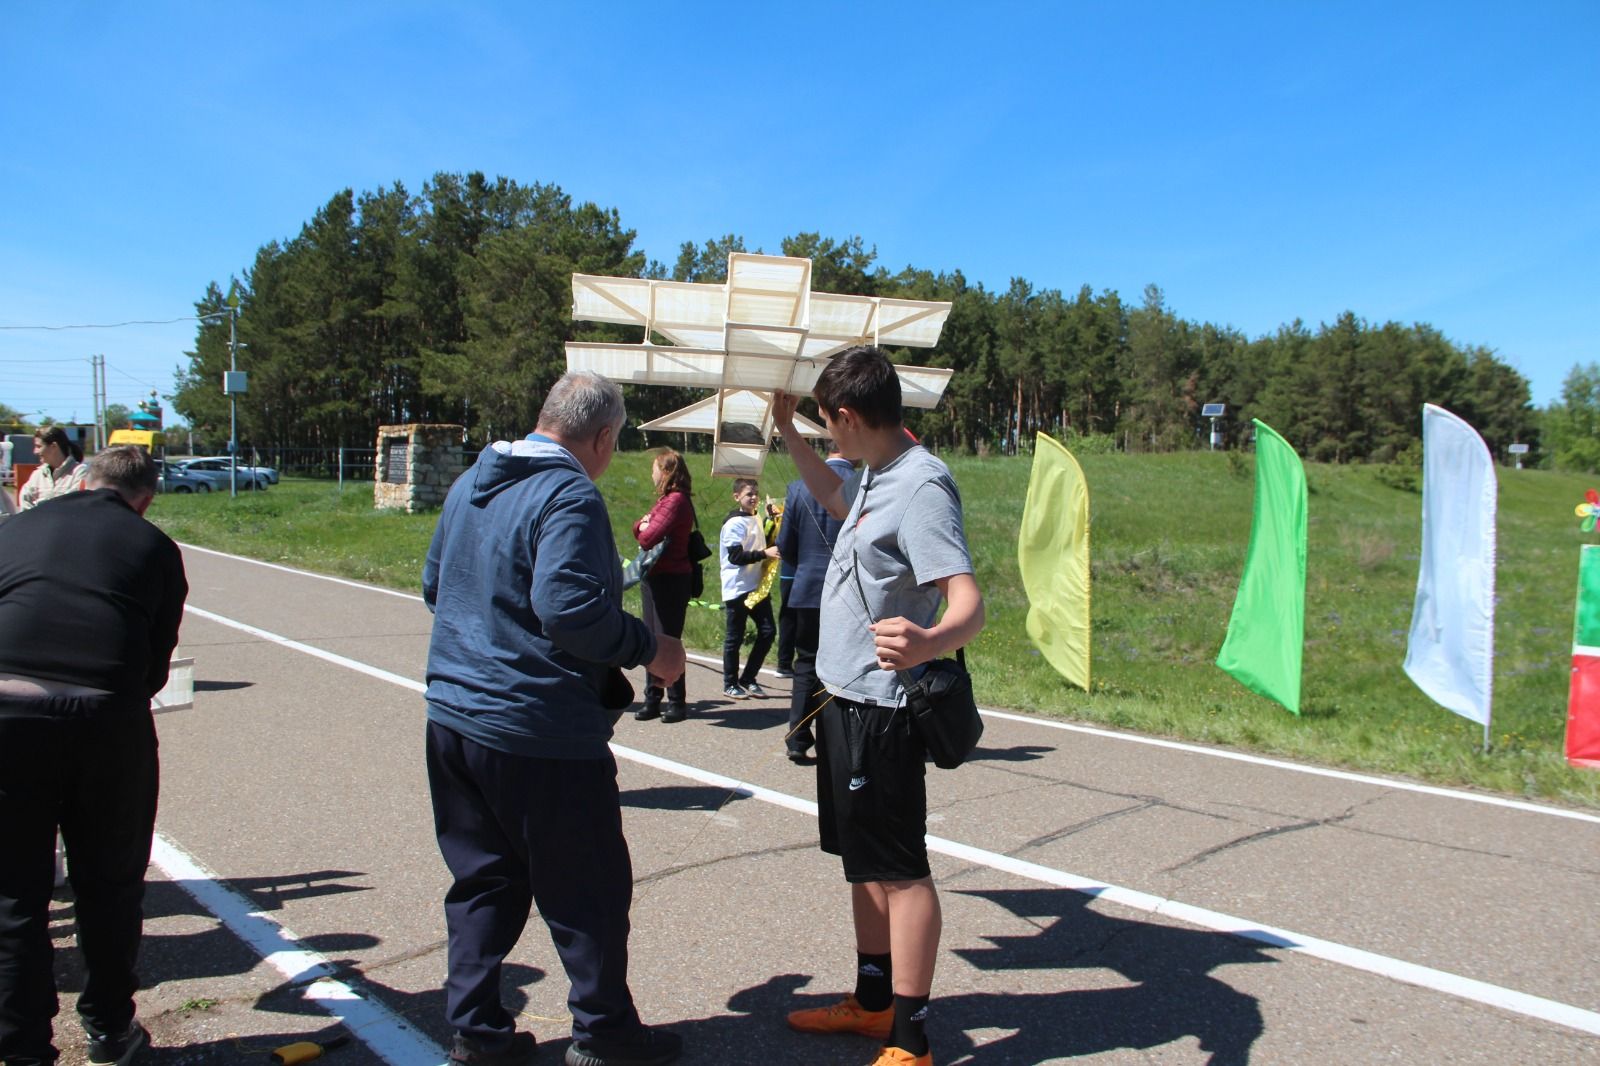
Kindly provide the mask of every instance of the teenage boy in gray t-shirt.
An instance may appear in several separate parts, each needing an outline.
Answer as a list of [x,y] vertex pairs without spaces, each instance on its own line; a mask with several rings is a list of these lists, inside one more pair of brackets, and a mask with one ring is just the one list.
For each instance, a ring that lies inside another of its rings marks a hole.
[[829,513],[843,522],[825,580],[816,673],[831,695],[817,721],[819,818],[822,850],[840,855],[851,890],[858,963],[856,991],[836,1005],[792,1012],[788,1024],[803,1032],[859,1032],[887,1041],[874,1066],[932,1066],[924,1027],[941,927],[941,914],[926,855],[925,754],[904,702],[898,671],[918,676],[923,664],[970,643],[984,625],[984,606],[966,545],[958,490],[945,465],[917,444],[903,428],[900,382],[887,357],[875,347],[854,347],[830,360],[812,392],[838,451],[866,468],[843,480],[807,446],[792,422],[797,398],[779,392],[774,407],[776,424],[808,488]]

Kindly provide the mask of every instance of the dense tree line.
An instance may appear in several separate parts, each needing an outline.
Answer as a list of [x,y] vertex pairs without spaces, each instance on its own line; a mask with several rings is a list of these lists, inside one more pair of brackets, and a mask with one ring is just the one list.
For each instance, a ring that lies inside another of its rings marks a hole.
[[[236,285],[241,368],[251,373],[249,398],[239,405],[240,437],[261,449],[370,445],[379,423],[463,422],[475,441],[519,434],[531,427],[545,391],[563,369],[568,339],[640,340],[640,330],[569,321],[572,272],[723,281],[728,251],[746,249],[739,234],[682,246],[672,266],[647,258],[615,210],[577,202],[554,186],[440,173],[414,195],[400,185],[332,197],[292,239],[263,246]],[[1245,440],[1252,416],[1276,427],[1308,458],[1331,461],[1414,459],[1423,401],[1448,407],[1476,426],[1499,456],[1513,440],[1538,444],[1539,428],[1526,379],[1487,349],[1461,347],[1426,325],[1370,324],[1350,312],[1313,330],[1298,321],[1262,338],[1176,316],[1153,285],[1132,305],[1114,291],[1037,289],[1020,277],[995,293],[955,272],[885,268],[862,238],[800,233],[782,240],[781,254],[811,257],[816,290],[951,301],[954,306],[937,349],[891,353],[896,359],[955,369],[946,400],[937,411],[915,413],[914,428],[931,444],[980,451],[1027,447],[1037,429],[1132,450],[1170,450],[1201,442],[1203,403],[1226,403],[1228,436]],[[178,384],[174,407],[200,434],[225,440],[229,407],[218,385],[228,364],[227,290],[213,282],[196,306],[206,318]],[[643,387],[630,396],[630,408],[642,422],[704,393]],[[1583,385],[1600,405],[1600,373]]]

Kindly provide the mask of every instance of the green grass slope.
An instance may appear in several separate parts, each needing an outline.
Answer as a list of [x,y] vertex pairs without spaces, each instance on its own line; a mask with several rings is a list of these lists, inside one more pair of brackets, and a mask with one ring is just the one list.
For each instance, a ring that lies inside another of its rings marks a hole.
[[[1305,760],[1600,807],[1600,774],[1569,769],[1562,757],[1578,547],[1585,541],[1571,512],[1591,479],[1539,471],[1501,470],[1493,742],[1489,753],[1480,752],[1481,727],[1431,704],[1402,672],[1420,541],[1420,495],[1381,483],[1376,468],[1308,465],[1310,519],[1303,713],[1299,718],[1242,688],[1212,664],[1225,631],[1249,536],[1254,473],[1248,456],[1184,452],[1171,455],[1087,455],[1080,458],[1090,490],[1093,585],[1093,687],[1088,694],[1066,684],[1033,649],[1024,629],[1027,605],[1014,556],[1031,466],[1027,458],[950,459],[963,495],[968,534],[988,609],[988,628],[968,652],[981,703]],[[413,590],[436,516],[374,512],[365,487],[292,480],[261,494],[160,498],[150,516],[178,540]],[[629,525],[651,505],[648,454],[624,454],[602,480],[619,546],[631,554]],[[701,477],[694,492],[702,529],[712,541],[731,504],[729,482]],[[685,638],[700,649],[720,649],[721,615],[693,609]],[[762,491],[779,497],[795,470],[788,456],[774,455],[768,465]]]

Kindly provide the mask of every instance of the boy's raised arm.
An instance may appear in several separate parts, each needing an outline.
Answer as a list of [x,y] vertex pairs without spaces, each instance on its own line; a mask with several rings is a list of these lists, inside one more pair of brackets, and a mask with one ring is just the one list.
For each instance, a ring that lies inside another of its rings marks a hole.
[[849,512],[841,490],[844,481],[821,459],[795,426],[793,418],[800,398],[780,390],[774,393],[773,411],[775,426],[785,443],[799,473],[814,497],[836,520],[843,521]]

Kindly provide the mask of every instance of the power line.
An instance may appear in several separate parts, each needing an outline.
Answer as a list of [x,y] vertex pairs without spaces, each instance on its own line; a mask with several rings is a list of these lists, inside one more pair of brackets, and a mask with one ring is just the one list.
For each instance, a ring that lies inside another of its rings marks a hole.
[[108,368],[128,379],[144,387],[159,391],[159,387],[135,377],[108,363]]
[[35,330],[54,331],[84,329],[109,329],[130,326],[175,324],[219,317],[216,313],[200,316],[193,316],[164,320],[136,320],[113,323],[53,325],[0,325],[0,330],[12,331],[23,330]]

